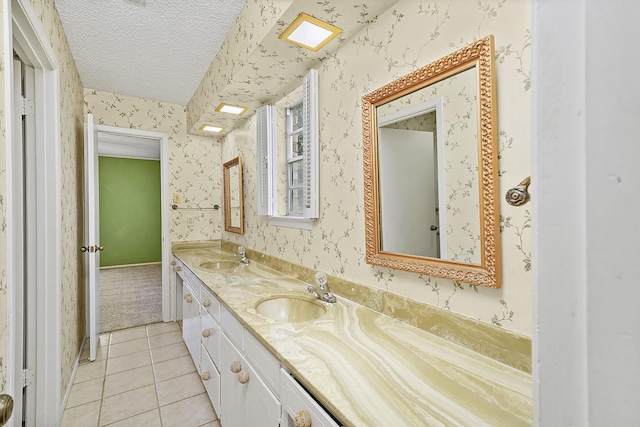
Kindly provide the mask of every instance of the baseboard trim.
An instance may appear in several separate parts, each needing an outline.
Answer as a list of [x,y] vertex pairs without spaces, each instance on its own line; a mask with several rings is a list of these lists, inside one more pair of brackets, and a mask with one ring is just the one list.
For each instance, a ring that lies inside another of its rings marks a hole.
[[85,347],[85,343],[87,342],[87,337],[84,337],[82,342],[81,347],[76,360],[73,371],[62,402],[59,412],[59,417],[57,425],[60,425],[72,388],[82,355]]
[[149,263],[145,263],[131,264],[112,266],[100,267],[101,270],[106,269],[112,269],[125,267],[129,267],[146,266],[162,264],[162,262],[151,262]]

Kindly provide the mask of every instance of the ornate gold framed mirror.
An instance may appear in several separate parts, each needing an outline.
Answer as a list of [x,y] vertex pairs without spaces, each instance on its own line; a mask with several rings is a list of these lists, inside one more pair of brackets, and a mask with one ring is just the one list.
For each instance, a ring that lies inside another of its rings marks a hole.
[[244,233],[243,189],[242,166],[242,161],[241,157],[237,157],[223,164],[224,209],[224,220],[225,230],[231,232],[240,234]]
[[394,81],[364,96],[362,103],[366,245],[366,261],[370,264],[499,289],[501,277],[495,72],[493,36],[490,35]]

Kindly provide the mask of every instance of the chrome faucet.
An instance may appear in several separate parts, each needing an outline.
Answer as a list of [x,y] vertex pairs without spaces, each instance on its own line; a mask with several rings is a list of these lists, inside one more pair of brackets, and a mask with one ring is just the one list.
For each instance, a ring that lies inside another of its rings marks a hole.
[[246,255],[246,248],[245,250],[244,246],[239,246],[238,249],[238,253],[240,256],[240,263],[247,265],[250,263],[250,262]]
[[312,294],[316,299],[320,299],[326,302],[331,303],[336,303],[336,297],[329,290],[328,282],[327,278],[326,273],[322,272],[317,272],[315,276],[316,286],[309,285],[307,289],[308,293]]

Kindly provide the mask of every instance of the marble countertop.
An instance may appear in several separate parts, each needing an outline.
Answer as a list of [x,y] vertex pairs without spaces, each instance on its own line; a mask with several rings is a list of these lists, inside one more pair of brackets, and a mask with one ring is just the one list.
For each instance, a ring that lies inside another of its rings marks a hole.
[[252,260],[251,264],[224,271],[212,271],[199,266],[204,262],[218,260],[238,260],[213,245],[176,244],[172,252],[188,266],[235,315],[253,335],[266,345],[308,390],[345,426],[519,426],[532,424],[532,389],[531,376],[416,328],[340,297],[335,305],[321,302],[326,308],[326,314],[314,321],[294,323],[271,320],[257,313],[254,305],[266,297],[289,296],[312,298],[305,290],[308,285]]

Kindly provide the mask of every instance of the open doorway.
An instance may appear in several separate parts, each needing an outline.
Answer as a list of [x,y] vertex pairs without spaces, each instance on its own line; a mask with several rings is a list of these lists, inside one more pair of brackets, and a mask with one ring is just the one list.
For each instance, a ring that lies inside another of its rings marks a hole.
[[168,136],[164,133],[98,125],[98,155],[100,244],[104,247],[100,259],[100,333],[162,321],[170,321],[169,298],[169,276],[168,271],[170,248],[167,201],[168,187]]

